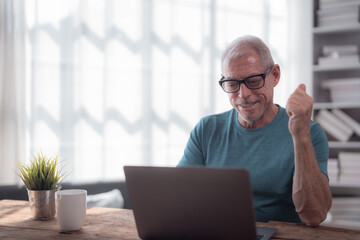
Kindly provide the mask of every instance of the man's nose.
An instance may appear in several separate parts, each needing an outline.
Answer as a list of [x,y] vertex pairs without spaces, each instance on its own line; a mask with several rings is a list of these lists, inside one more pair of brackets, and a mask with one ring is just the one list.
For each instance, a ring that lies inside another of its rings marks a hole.
[[251,91],[243,82],[240,86],[240,88],[238,92],[238,96],[242,98],[247,98],[250,94],[251,96]]

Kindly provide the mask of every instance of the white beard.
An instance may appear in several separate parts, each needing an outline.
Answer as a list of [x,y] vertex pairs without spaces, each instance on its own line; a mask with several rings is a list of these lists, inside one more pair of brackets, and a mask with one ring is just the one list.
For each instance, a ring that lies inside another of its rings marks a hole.
[[256,116],[251,118],[247,118],[243,116],[239,111],[238,113],[238,117],[242,118],[241,119],[247,123],[252,125],[253,124],[262,117],[264,113],[264,109],[262,109],[260,113]]

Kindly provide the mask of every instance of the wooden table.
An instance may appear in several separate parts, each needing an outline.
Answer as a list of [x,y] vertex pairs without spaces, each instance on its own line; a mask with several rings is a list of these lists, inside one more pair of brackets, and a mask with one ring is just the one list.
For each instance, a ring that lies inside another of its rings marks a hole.
[[[139,239],[136,228],[132,210],[105,208],[94,208],[88,209],[85,223],[82,230],[74,232],[61,232],[57,224],[56,219],[45,221],[37,221],[31,219],[29,205],[27,201],[5,200],[0,200],[0,239],[94,239]],[[292,223],[276,222],[271,222],[265,223],[257,223],[257,226],[272,227],[279,229],[272,239],[305,239],[348,240],[360,239],[360,230],[350,230],[337,228],[323,227],[312,228],[302,225]]]

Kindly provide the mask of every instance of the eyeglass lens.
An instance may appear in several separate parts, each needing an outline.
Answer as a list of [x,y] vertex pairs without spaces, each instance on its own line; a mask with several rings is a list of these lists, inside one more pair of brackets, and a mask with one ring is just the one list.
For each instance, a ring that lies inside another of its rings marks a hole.
[[[255,76],[253,77],[247,78],[244,83],[250,89],[255,89],[260,88],[263,86],[264,80],[262,76]],[[229,80],[231,81],[226,81],[222,83],[222,88],[227,92],[237,92],[240,88],[240,82],[238,81],[233,81]]]

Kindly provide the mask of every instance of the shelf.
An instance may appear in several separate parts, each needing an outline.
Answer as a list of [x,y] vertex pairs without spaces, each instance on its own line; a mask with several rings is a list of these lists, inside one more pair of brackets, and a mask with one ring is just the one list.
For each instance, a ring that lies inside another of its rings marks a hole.
[[340,183],[330,183],[330,187],[333,197],[336,196],[360,196],[360,186],[356,186]]
[[360,70],[360,63],[351,63],[347,64],[343,64],[325,65],[326,66],[320,65],[313,65],[313,71],[316,72],[334,71],[351,70]]
[[[324,46],[356,46],[357,50],[352,52],[352,54],[359,54],[360,44],[360,21],[338,22],[334,22],[334,25],[318,26],[313,25],[319,20],[319,14],[317,10],[320,10],[319,0],[312,0],[313,4],[313,18],[311,22],[312,47],[308,51],[312,51],[311,58],[307,60],[313,65],[310,70],[312,75],[312,95],[314,99],[312,119],[322,110],[327,110],[331,113],[333,109],[341,109],[355,121],[360,123],[360,100],[357,96],[357,92],[353,91],[349,91],[349,95],[343,92],[345,98],[337,98],[336,94],[330,89],[323,87],[322,82],[330,80],[360,78],[360,62],[354,58],[355,61],[343,61],[340,59],[334,63],[319,65],[319,57],[324,56]],[[360,136],[356,132],[350,136],[350,140],[344,142],[338,141],[336,137],[331,134],[328,128],[326,134],[328,138],[329,152],[329,157],[339,159],[340,152],[360,152]],[[347,181],[334,182],[330,182],[331,195],[340,197],[351,196],[360,196],[360,182],[357,180],[355,184]],[[329,52],[341,57],[342,53],[340,48]],[[333,128],[340,127],[345,123],[342,121],[334,124]],[[326,118],[322,124],[325,125]],[[332,8],[336,11],[336,7]],[[346,180],[344,177],[342,180]]]
[[343,33],[348,32],[360,32],[360,24],[353,24],[355,25],[339,26],[319,27],[314,27],[313,30],[313,34],[319,34],[317,35],[324,34]]
[[351,149],[360,149],[360,142],[344,142],[332,141],[327,142],[329,143],[329,148],[342,148],[346,149],[344,148]]
[[319,102],[315,103],[314,104],[313,108],[314,110],[329,109],[338,108],[345,109],[360,108],[360,102],[320,102],[322,103]]
[[336,187],[340,187],[355,188],[359,190],[360,190],[360,185],[358,184],[349,184],[351,183],[347,184],[348,183],[334,182],[336,183],[332,182],[334,183],[330,183],[330,186],[336,188]]

